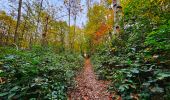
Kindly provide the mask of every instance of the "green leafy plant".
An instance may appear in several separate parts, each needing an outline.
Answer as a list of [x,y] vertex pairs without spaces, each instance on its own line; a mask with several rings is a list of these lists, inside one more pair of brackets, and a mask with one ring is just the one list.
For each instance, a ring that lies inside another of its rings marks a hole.
[[[36,48],[31,51],[17,51],[13,49],[7,49],[7,51],[2,55],[0,60],[1,64],[0,69],[1,67],[0,77],[4,79],[2,84],[0,84],[0,99],[4,100],[9,99],[45,99],[49,100],[54,99],[63,99],[61,100],[67,99],[67,92],[69,88],[74,87],[74,82],[73,77],[75,77],[77,71],[81,68],[83,59],[80,55],[76,54],[63,53],[57,54],[51,49],[52,50],[45,50],[40,52],[42,53],[37,53],[39,52]],[[1,48],[0,50],[5,52],[5,48]]]

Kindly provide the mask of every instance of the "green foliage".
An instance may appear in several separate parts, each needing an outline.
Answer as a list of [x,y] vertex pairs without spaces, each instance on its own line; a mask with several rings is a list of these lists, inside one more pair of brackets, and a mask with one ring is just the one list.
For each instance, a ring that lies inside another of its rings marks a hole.
[[[115,90],[116,91],[122,95],[123,99],[130,99],[134,98],[129,96],[132,94],[136,94],[142,99],[151,99],[151,97],[156,95],[161,94],[163,96],[164,92],[165,94],[166,92],[164,87],[170,85],[168,82],[167,84],[167,80],[170,79],[170,73],[168,72],[162,72],[161,70],[157,69],[135,68],[129,68],[131,69],[126,69],[116,70],[113,76],[112,76],[114,80],[113,82]],[[124,77],[119,77],[122,76]]]
[[152,58],[152,63],[150,60],[149,62],[144,58],[146,58],[146,54],[141,52],[138,53],[130,52],[125,55],[124,54],[116,56],[116,54],[114,57],[112,52],[106,49],[103,49],[102,52],[95,54],[92,59],[95,67],[95,70],[97,74],[99,79],[110,80],[112,80],[111,85],[109,89],[111,92],[115,92],[118,94],[120,94],[123,99],[124,100],[130,100],[134,98],[132,95],[134,94],[136,95],[143,100],[149,100],[153,97],[160,95],[161,98],[168,99],[168,95],[169,91],[166,87],[169,87],[170,83],[169,78],[170,80],[170,74],[169,70],[164,68],[164,65],[160,64],[156,64],[158,63]]
[[170,25],[170,21],[169,20],[169,24],[160,26],[159,29],[156,30],[151,32],[151,34],[150,32],[146,38],[145,44],[151,47],[152,47],[152,51],[154,52],[158,52],[158,50],[164,51],[168,51],[166,52],[170,51],[170,27],[169,29]]
[[77,54],[61,53],[57,54],[51,49],[44,50],[41,48],[34,48],[33,50],[29,51],[16,51],[15,49],[7,48],[0,48],[0,54],[1,52],[0,59],[0,76],[3,80],[4,81],[0,86],[0,97],[2,100],[11,99],[45,99],[49,100],[54,99],[60,99],[62,100],[67,99],[67,90],[72,87],[74,86],[74,82],[73,78],[82,65],[82,58],[81,56]]
[[109,89],[112,92],[116,92],[116,94],[121,96],[123,100],[132,100],[136,98],[143,100],[169,100],[170,96],[169,97],[170,90],[169,92],[170,80],[170,72],[169,68],[170,62],[170,26],[169,15],[168,11],[169,6],[167,6],[170,2],[166,0],[162,1],[163,0],[155,0],[157,1],[149,0],[133,0],[129,1],[122,1],[125,5],[123,6],[124,16],[124,23],[119,23],[124,25],[124,29],[118,35],[113,35],[112,45],[108,48],[109,47],[104,47],[97,52],[93,58],[93,62],[95,67],[95,70],[97,74],[99,79],[112,80],[111,85]]

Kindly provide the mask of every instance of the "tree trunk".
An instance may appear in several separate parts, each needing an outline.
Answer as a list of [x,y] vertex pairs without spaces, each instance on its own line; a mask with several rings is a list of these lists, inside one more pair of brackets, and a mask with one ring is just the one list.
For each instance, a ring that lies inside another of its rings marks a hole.
[[36,42],[38,35],[37,37],[39,25],[40,21],[40,17],[43,4],[43,0],[41,0],[40,5],[39,12],[38,13],[37,26],[35,36],[35,40]]
[[64,34],[62,30],[62,27],[60,27],[61,33],[61,41],[62,51],[65,51],[64,45],[65,47],[64,40]]
[[[69,1],[69,10],[68,8],[69,12],[69,34],[71,34],[71,28],[70,30],[71,24],[70,20],[71,14],[71,4],[70,0]],[[72,40],[70,38],[70,49],[72,49]]]
[[91,7],[91,0],[87,0],[86,4],[87,6],[87,7],[88,12]]
[[25,29],[26,30],[27,30],[26,27],[27,22],[25,18],[24,20],[24,25],[22,30],[20,31],[22,32],[21,36],[21,40],[19,41],[23,41],[18,45],[21,47],[23,46],[22,43],[24,40]]
[[15,31],[14,39],[14,43],[18,45],[19,43],[19,38],[18,35],[19,37],[18,30],[20,24],[21,12],[22,4],[22,0],[19,0],[18,11],[17,23]]
[[68,13],[69,11],[69,35],[70,33],[70,28],[71,24],[70,20],[71,14],[71,4],[70,0],[69,1],[69,6],[68,11],[69,9]]
[[29,48],[31,51],[32,47],[32,44],[33,36],[31,32],[31,36],[29,38]]
[[74,38],[76,34],[76,18],[77,16],[75,14],[74,21],[74,31],[72,39],[72,50],[74,47],[74,39],[76,38]]
[[122,8],[120,4],[120,0],[113,0],[113,4],[114,18],[114,34],[117,34],[115,35],[119,34],[120,30],[121,30],[120,25],[119,26],[121,19],[122,21]]
[[[6,38],[6,45],[9,45],[9,39],[11,28],[11,26],[9,26]],[[10,23],[11,25],[11,22]]]
[[46,47],[48,43],[47,42],[47,36],[46,38],[48,29],[49,20],[49,16],[47,15],[46,19],[46,23],[44,29],[44,31],[42,35],[42,46],[45,47]]
[[[120,0],[113,0],[113,4],[114,16],[114,34],[119,41],[122,41],[122,34],[121,36],[122,32],[121,34],[122,30],[121,32],[122,29],[120,25],[120,23],[122,20],[122,8],[120,4]],[[123,41],[122,43],[121,43],[116,47],[118,48],[122,48],[124,45]]]
[[3,39],[3,30],[0,29],[0,46],[2,46],[3,42],[2,43]]
[[76,32],[76,24],[77,16],[75,14],[74,23],[74,36]]

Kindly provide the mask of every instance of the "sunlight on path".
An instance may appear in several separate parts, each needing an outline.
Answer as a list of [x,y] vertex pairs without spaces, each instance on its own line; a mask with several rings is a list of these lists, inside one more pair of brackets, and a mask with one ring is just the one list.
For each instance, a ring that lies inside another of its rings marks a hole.
[[110,96],[109,93],[107,91],[108,83],[110,82],[99,81],[97,80],[91,64],[90,59],[86,59],[85,62],[84,68],[82,72],[76,77],[77,85],[75,91],[74,89],[70,95],[70,98],[68,99],[73,100],[110,100],[112,99],[108,97]]

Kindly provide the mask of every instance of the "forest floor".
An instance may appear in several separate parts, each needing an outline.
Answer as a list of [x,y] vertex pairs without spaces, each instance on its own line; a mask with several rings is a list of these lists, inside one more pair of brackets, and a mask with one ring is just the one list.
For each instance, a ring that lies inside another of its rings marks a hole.
[[113,100],[110,98],[110,94],[107,90],[108,86],[110,82],[106,81],[97,80],[96,77],[96,76],[92,67],[92,65],[90,61],[90,59],[86,59],[85,62],[83,70],[77,75],[76,80],[76,87],[75,89],[71,91],[69,98],[69,100]]

